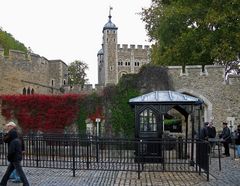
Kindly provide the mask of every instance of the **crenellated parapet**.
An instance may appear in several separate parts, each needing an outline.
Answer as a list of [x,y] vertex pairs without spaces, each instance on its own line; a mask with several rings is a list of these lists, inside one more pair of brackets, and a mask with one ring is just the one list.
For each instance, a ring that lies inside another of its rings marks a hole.
[[200,87],[208,87],[215,86],[219,87],[223,86],[240,85],[240,76],[236,75],[228,74],[226,79],[225,69],[225,65],[208,65],[204,66],[204,68],[200,65],[192,65],[190,66],[185,66],[185,69],[181,66],[169,66],[167,67],[169,76],[176,85],[174,86],[179,86],[179,87],[183,85],[185,86],[189,86],[194,87],[196,84]]
[[229,75],[227,81],[228,84],[231,85],[239,85],[240,87],[240,76],[238,75]]
[[104,87],[104,86],[99,84],[95,84],[95,88],[94,89],[93,84],[85,84],[84,86],[78,85],[69,86],[68,84],[68,86],[64,86],[65,92],[66,93],[82,94],[90,94],[94,92],[98,92],[99,93],[103,91]]
[[26,61],[27,59],[27,53],[21,51],[15,50],[9,50],[9,57],[8,55],[9,61]]
[[221,74],[224,79],[225,70],[225,66],[223,65],[207,65],[203,67],[204,66],[198,65],[188,65],[184,67],[180,66],[169,66],[167,67],[170,73],[174,73],[180,76],[209,76],[213,75],[215,76],[217,74]]
[[148,45],[139,45],[129,44],[131,45],[125,44],[120,45],[122,44],[118,44],[117,46],[118,50],[146,50],[150,49],[150,46]]

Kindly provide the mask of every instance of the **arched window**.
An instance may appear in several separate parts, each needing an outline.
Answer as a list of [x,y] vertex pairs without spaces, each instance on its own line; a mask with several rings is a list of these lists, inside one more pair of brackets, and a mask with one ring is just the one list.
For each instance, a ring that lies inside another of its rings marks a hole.
[[31,92],[31,94],[34,94],[34,89],[32,87]]
[[23,95],[26,95],[26,88],[24,86],[23,91]]
[[142,112],[141,111],[140,118],[140,131],[143,132],[153,132],[157,131],[156,115],[155,115],[151,109],[148,108],[146,109]]
[[51,86],[54,86],[54,80],[52,78],[51,82]]
[[28,87],[27,92],[28,96],[30,93],[30,88]]

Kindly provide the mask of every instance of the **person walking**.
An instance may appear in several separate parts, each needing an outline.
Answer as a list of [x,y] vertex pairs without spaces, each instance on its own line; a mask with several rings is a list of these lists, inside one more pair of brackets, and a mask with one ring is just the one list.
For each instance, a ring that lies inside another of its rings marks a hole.
[[[21,182],[20,176],[18,175],[16,170],[15,168],[9,178],[10,179],[12,179],[12,182],[17,183]],[[20,135],[19,131],[18,133],[18,137],[20,140],[21,141],[22,153],[25,153],[25,147],[22,135]]]
[[6,126],[7,134],[3,137],[4,142],[8,144],[8,153],[7,158],[9,162],[10,162],[4,175],[0,183],[0,186],[6,186],[9,178],[14,169],[16,169],[16,171],[20,178],[23,183],[23,186],[29,186],[29,183],[21,166],[22,154],[22,146],[21,141],[18,136],[18,134],[16,128],[16,124],[13,122],[9,122]]
[[239,160],[240,158],[240,124],[239,126],[238,124],[237,129],[235,132],[235,138],[236,152],[236,157],[237,155],[236,160]]
[[229,143],[231,143],[231,133],[229,127],[227,125],[229,124],[225,122],[223,122],[223,130],[219,137],[222,139],[223,139],[224,153],[222,154],[226,156],[227,157],[231,156],[230,155],[229,148]]

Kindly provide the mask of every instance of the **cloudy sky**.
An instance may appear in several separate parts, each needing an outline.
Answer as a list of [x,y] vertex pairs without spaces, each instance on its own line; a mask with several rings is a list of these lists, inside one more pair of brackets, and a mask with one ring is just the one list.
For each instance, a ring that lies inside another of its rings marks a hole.
[[152,0],[89,0],[85,1],[79,0],[0,0],[1,9],[0,12],[0,27],[4,30],[12,34],[16,39],[25,44],[25,46],[30,47],[33,51],[35,53],[45,57],[50,60],[53,59],[60,59],[68,64],[76,60],[81,60],[88,64],[89,68],[88,75],[89,83],[96,84],[97,82],[97,53],[101,47],[102,41],[102,31],[103,27],[108,20],[109,8],[111,6],[113,7],[112,14],[112,22],[115,23],[118,28],[118,44],[135,44],[144,45],[149,44],[144,25],[140,18],[142,18],[136,13],[141,12],[142,7],[149,7]]

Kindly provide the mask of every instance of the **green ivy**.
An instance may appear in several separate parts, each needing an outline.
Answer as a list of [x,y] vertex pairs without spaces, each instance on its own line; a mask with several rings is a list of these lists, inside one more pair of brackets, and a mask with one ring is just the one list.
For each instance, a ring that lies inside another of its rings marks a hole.
[[139,96],[139,91],[133,85],[135,84],[129,84],[127,80],[123,80],[121,81],[120,81],[116,88],[118,88],[117,89],[114,101],[112,102],[110,107],[111,113],[110,122],[112,125],[113,132],[118,136],[125,137],[134,137],[135,122],[134,121],[134,112],[130,105],[128,104],[129,99]]
[[86,97],[86,98],[81,101],[79,107],[81,108],[78,114],[76,122],[77,125],[79,130],[79,133],[83,134],[86,133],[86,119],[90,116],[96,112],[98,107],[103,107],[102,101],[102,97],[101,96],[96,94],[97,93],[94,93],[87,96]]

